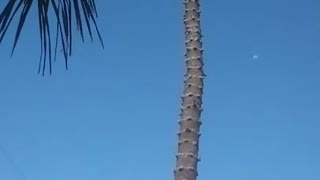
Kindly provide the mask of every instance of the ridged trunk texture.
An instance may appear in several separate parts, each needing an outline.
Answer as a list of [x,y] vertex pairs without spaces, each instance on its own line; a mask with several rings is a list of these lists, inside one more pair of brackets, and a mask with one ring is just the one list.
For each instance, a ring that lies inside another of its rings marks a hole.
[[176,168],[174,172],[174,180],[196,180],[198,174],[197,167],[198,163],[200,128],[201,123],[200,118],[202,109],[203,81],[205,76],[203,70],[203,52],[201,38],[202,38],[200,24],[200,7],[199,0],[184,0],[185,13],[184,17],[185,31],[185,42],[186,52],[185,57],[186,69],[184,85],[184,89],[182,97],[181,112],[179,123],[180,126],[178,134],[178,148]]

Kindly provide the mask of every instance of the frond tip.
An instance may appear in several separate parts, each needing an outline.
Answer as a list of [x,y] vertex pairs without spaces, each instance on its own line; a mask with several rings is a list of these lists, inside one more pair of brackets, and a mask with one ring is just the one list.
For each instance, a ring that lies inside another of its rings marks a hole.
[[[0,44],[1,44],[6,33],[18,11],[21,11],[18,23],[11,54],[13,54],[19,39],[23,27],[28,14],[33,4],[33,1],[37,1],[41,47],[41,51],[38,72],[44,74],[48,65],[50,74],[52,73],[52,60],[56,58],[58,42],[61,42],[62,50],[64,56],[66,69],[68,69],[68,58],[72,53],[72,44],[73,36],[72,32],[73,26],[72,21],[75,20],[76,24],[76,30],[80,33],[82,41],[84,42],[84,28],[86,27],[88,33],[91,40],[93,40],[93,27],[97,34],[100,42],[103,48],[103,41],[97,25],[96,19],[98,16],[95,3],[95,0],[9,0],[0,15]],[[55,43],[54,47],[52,46],[51,31],[49,20],[49,15],[50,7],[56,20],[56,26]]]

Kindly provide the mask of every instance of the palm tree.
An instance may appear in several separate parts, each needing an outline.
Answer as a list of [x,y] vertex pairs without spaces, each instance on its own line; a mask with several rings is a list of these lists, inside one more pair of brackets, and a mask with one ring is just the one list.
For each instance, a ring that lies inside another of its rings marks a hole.
[[186,50],[185,57],[186,69],[183,94],[182,99],[181,112],[179,124],[180,126],[178,134],[178,152],[176,156],[177,157],[176,168],[174,172],[174,180],[196,180],[198,173],[197,167],[199,159],[199,147],[200,127],[201,123],[200,119],[202,108],[203,82],[205,75],[203,71],[203,54],[201,37],[202,38],[200,23],[200,7],[199,0],[184,0],[184,7],[185,12],[184,16],[185,34],[185,44]]
[[[64,56],[66,69],[68,69],[68,58],[72,53],[72,42],[73,38],[72,29],[73,25],[72,21],[76,20],[76,27],[81,36],[83,43],[84,41],[84,27],[85,25],[92,41],[93,35],[91,22],[92,22],[102,46],[103,46],[103,42],[95,20],[98,16],[94,0],[8,0],[6,5],[0,15],[0,43],[2,42],[13,19],[17,14],[19,10],[21,11],[17,29],[16,32],[11,55],[13,54],[18,41],[27,16],[31,8],[35,5],[34,2],[37,3],[41,46],[41,51],[38,72],[44,74],[47,66],[49,66],[49,72],[52,73],[52,60],[55,60],[59,41],[61,41],[62,51]],[[53,48],[52,44],[51,29],[49,18],[50,9],[56,20],[56,25],[55,44]]]
[[[197,171],[200,130],[201,123],[200,118],[202,109],[203,81],[205,76],[203,70],[203,63],[200,21],[200,7],[199,0],[184,0],[185,13],[184,18],[186,41],[185,39],[186,52],[185,56],[186,70],[184,85],[185,85],[182,97],[181,114],[181,118],[179,122],[180,128],[178,135],[178,148],[176,168],[174,172],[174,180],[196,180],[198,173]],[[56,29],[56,42],[54,50],[56,54],[58,40],[60,38],[67,69],[68,56],[71,56],[72,38],[72,21],[75,17],[78,33],[79,31],[84,42],[83,18],[89,34],[92,40],[92,32],[90,24],[92,20],[100,41],[103,47],[103,43],[96,23],[97,13],[94,0],[37,0],[38,4],[39,22],[41,45],[41,53],[39,67],[42,67],[41,72],[44,73],[46,66],[46,60],[49,60],[49,69],[51,74],[52,68],[52,51],[48,11],[49,13],[49,7],[52,7],[57,22]],[[34,0],[10,0],[0,15],[0,43],[1,43],[13,18],[19,9],[22,9],[14,42],[12,54],[17,43],[23,26],[28,13]]]

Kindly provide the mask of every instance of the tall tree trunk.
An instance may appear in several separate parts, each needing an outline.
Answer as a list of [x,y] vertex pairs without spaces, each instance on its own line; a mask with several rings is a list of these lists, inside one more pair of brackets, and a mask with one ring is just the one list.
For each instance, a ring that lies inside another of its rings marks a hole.
[[202,38],[200,24],[200,7],[199,0],[184,0],[185,14],[184,13],[185,35],[185,42],[186,52],[185,56],[186,68],[184,87],[182,98],[181,112],[179,124],[180,126],[178,134],[178,148],[176,168],[174,172],[174,180],[195,180],[198,174],[197,169],[198,162],[200,129],[201,122],[200,119],[202,109],[203,81],[204,77],[203,66],[203,54],[201,38]]

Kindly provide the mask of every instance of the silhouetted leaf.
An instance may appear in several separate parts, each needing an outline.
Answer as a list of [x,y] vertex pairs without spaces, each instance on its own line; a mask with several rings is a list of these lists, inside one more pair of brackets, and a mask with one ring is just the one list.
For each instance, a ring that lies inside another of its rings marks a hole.
[[[80,34],[82,40],[84,43],[84,33],[83,26],[86,26],[88,30],[88,34],[91,40],[93,39],[93,34],[91,26],[92,22],[95,29],[102,47],[104,47],[102,38],[97,25],[96,20],[98,16],[94,0],[9,0],[7,4],[2,11],[0,15],[0,45],[3,41],[4,36],[5,37],[14,17],[16,16],[19,10],[21,11],[15,36],[12,51],[13,54],[18,42],[24,25],[30,10],[34,5],[33,1],[38,2],[38,11],[39,27],[41,48],[39,66],[39,73],[44,74],[48,65],[49,67],[49,72],[52,73],[52,59],[56,60],[56,56],[59,42],[61,42],[63,57],[64,55],[66,69],[68,69],[68,58],[72,53],[72,48],[73,34],[72,36],[73,25],[72,21],[75,20],[76,29]],[[54,50],[52,45],[51,36],[50,18],[55,18],[57,24],[56,25],[55,41]],[[53,17],[49,17],[50,7],[53,11]],[[54,53],[51,53],[53,49]]]

